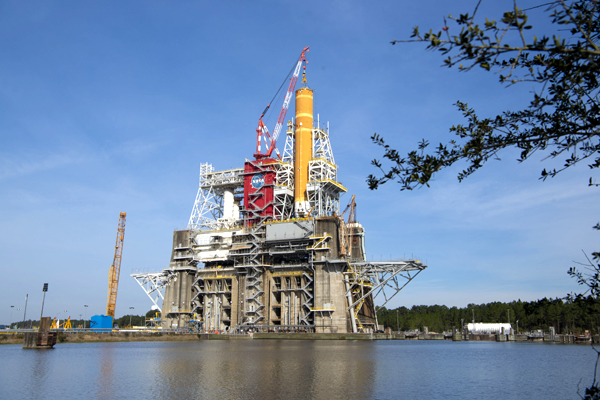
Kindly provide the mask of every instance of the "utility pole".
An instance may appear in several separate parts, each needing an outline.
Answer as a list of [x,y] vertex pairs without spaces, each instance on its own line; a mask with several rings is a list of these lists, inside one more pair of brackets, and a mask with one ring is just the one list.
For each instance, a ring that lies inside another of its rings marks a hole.
[[397,314],[397,331],[399,334],[399,323],[398,310],[396,310]]
[[43,315],[43,311],[45,299],[45,295],[48,290],[48,283],[44,283],[43,288],[43,300],[41,309],[40,322],[40,327],[41,325],[41,320]]
[[23,326],[25,329],[26,314],[28,298],[28,294],[26,294],[25,305],[24,310],[24,314],[23,318],[24,326]]

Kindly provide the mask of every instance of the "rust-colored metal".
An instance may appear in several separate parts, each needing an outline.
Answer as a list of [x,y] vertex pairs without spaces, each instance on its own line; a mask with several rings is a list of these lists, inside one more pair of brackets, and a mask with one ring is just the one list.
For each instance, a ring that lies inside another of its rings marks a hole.
[[37,333],[37,337],[36,346],[41,347],[52,347],[56,344],[57,340],[57,332],[47,332],[45,333]]
[[115,314],[116,303],[121,261],[123,246],[125,226],[126,217],[126,213],[122,212],[121,211],[118,225],[118,229],[115,248],[115,253],[113,263],[109,270],[108,296],[107,299],[107,308],[106,315],[110,316],[114,318]]

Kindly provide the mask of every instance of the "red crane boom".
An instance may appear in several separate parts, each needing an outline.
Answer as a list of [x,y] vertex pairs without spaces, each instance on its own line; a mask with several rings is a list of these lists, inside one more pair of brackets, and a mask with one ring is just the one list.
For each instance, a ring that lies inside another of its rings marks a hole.
[[[292,77],[278,117],[277,123],[271,136],[268,129],[261,119],[270,108],[271,104],[268,104],[259,119],[259,124],[256,130],[257,134],[257,141],[256,152],[254,155],[257,160],[271,157],[274,150],[279,158],[281,157],[276,147],[276,142],[281,131],[286,114],[296,85],[300,70],[302,66],[306,69],[306,62],[305,53],[309,51],[309,47],[305,47],[302,51],[296,66]],[[265,143],[266,152],[262,154],[261,145],[263,139]]]

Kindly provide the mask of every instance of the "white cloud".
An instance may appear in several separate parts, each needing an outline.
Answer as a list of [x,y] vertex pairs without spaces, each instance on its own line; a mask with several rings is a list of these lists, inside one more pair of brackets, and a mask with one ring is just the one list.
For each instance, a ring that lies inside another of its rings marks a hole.
[[85,160],[85,156],[78,154],[67,153],[65,154],[54,154],[46,156],[43,158],[34,158],[31,156],[25,156],[21,155],[17,156],[5,154],[0,157],[0,180],[50,170],[64,166],[79,163]]

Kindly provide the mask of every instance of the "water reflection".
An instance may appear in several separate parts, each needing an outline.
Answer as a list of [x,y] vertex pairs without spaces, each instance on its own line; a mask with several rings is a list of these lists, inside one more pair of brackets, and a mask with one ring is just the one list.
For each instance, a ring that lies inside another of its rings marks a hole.
[[0,398],[64,399],[210,399],[293,398],[338,399],[356,398],[373,399],[417,398],[440,399],[456,398],[463,400],[487,398],[577,398],[577,385],[582,378],[581,387],[590,384],[595,360],[595,352],[587,346],[425,341],[317,341],[226,340],[218,341],[58,344],[55,350],[24,350],[14,345],[0,346]]
[[[115,347],[110,343],[101,343],[98,353],[98,359],[89,361],[96,361],[97,365],[96,365],[99,369],[98,373],[96,374],[97,378],[95,382],[95,393],[102,393],[102,398],[115,398],[116,396],[114,382],[117,380],[114,374],[114,357]],[[93,394],[88,392],[88,395]]]
[[31,375],[28,380],[29,382],[23,387],[27,392],[27,398],[43,398],[44,396],[43,388],[48,378],[51,367],[52,361],[50,356],[54,349],[38,349],[40,350],[25,349],[25,354],[32,357],[31,371]]
[[[333,398],[367,397],[372,390],[374,363],[374,353],[369,342],[358,343],[349,352],[347,342],[301,341],[296,342],[284,341],[240,341],[232,340],[227,342],[205,341],[191,351],[179,352],[171,352],[160,364],[160,373],[161,379],[158,388],[159,397],[171,399],[184,397],[193,398]],[[195,379],[189,379],[191,374]]]

